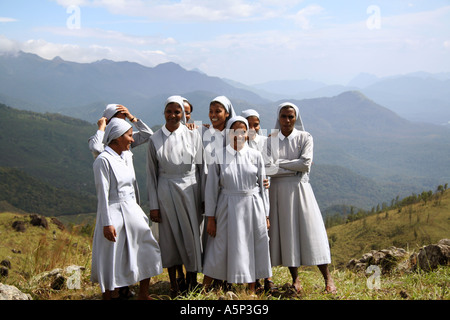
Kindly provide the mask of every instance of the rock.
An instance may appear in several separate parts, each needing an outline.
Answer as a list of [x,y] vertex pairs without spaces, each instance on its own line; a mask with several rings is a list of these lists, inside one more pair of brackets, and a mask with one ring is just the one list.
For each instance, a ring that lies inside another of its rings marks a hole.
[[61,221],[56,218],[52,217],[51,220],[51,222],[57,226],[60,230],[65,230],[65,226],[64,225]]
[[365,271],[367,267],[371,265],[375,265],[380,266],[383,273],[391,272],[397,265],[397,264],[407,256],[406,250],[392,246],[387,249],[377,250],[373,250],[369,252],[364,254],[360,259],[353,259],[348,262],[347,268],[356,272]]
[[85,270],[85,268],[80,266],[71,265],[65,268],[66,269],[57,268],[47,272],[44,272],[36,276],[31,279],[31,285],[35,287],[45,286],[49,286],[55,290],[60,290],[64,289],[65,285],[70,289],[80,289],[80,280],[77,273]]
[[4,266],[0,266],[0,277],[8,277],[9,273],[9,269],[8,268]]
[[373,265],[377,265],[381,268],[382,273],[393,272],[410,272],[419,269],[419,268],[426,271],[434,270],[438,265],[450,265],[450,239],[442,239],[437,244],[433,244],[422,247],[418,253],[412,253],[407,260],[408,252],[404,248],[391,247],[377,251],[376,249],[364,254],[360,259],[352,259],[346,264],[347,269],[357,272],[361,271],[365,271],[368,266]]
[[14,286],[11,286],[0,283],[0,300],[32,300],[31,296],[22,292]]
[[12,223],[12,227],[13,227],[15,231],[20,232],[25,232],[26,229],[25,224],[25,223],[26,222],[17,220]]
[[419,268],[425,271],[429,271],[435,269],[439,265],[448,265],[450,262],[450,239],[442,239],[436,244],[432,244],[421,248],[415,258],[417,263],[415,268]]
[[36,215],[38,214],[33,214],[31,215],[30,216],[31,220],[30,223],[34,226],[42,227],[46,229],[48,229],[48,224],[47,220],[44,216]]
[[9,260],[5,259],[1,261],[0,264],[0,265],[5,267],[9,269],[11,269],[11,262]]

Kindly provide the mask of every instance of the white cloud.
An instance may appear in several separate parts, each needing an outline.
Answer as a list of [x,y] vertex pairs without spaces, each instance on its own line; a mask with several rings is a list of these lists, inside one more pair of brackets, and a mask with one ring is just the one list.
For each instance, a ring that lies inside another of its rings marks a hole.
[[296,6],[304,0],[265,0],[259,1],[237,0],[223,0],[219,1],[201,0],[159,1],[135,0],[55,0],[60,5],[66,7],[73,5],[83,7],[102,7],[112,13],[137,17],[145,17],[153,21],[164,21],[173,20],[173,22],[180,21],[216,21],[247,20],[262,19],[278,17],[282,17],[286,15],[288,9]]
[[0,23],[5,23],[14,22],[18,21],[16,19],[8,17],[0,17]]
[[303,29],[310,29],[311,27],[310,21],[310,17],[320,14],[323,10],[323,8],[317,5],[310,5],[298,11],[293,17],[293,19],[297,25],[298,25]]

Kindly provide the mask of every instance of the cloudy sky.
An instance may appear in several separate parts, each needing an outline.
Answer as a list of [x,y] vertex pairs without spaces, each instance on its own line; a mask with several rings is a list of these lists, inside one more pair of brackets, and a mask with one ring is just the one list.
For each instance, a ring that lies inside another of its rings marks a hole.
[[450,0],[380,0],[315,1],[303,0],[175,0],[0,0],[0,52],[26,51],[48,59],[58,56],[68,61],[91,62],[103,59],[133,61],[150,67],[169,61],[176,62],[188,70],[196,68],[212,76],[227,78],[247,84],[255,84],[273,80],[316,80],[331,84],[345,84],[361,72],[384,76],[420,71],[433,72],[450,72]]

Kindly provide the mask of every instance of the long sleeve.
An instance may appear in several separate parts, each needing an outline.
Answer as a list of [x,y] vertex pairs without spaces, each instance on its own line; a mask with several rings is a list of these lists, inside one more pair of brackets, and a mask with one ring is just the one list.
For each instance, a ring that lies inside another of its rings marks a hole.
[[304,143],[301,147],[301,154],[299,158],[291,160],[285,159],[279,159],[278,163],[281,168],[293,171],[304,172],[309,172],[312,163],[313,157],[313,138],[309,133]]
[[95,160],[93,165],[94,175],[98,201],[97,210],[97,214],[99,218],[99,223],[103,226],[107,226],[112,225],[112,221],[109,210],[109,201],[110,179],[110,166],[108,161],[100,157]]
[[215,163],[208,166],[208,172],[206,180],[205,193],[205,216],[215,216],[216,210],[220,189],[220,165]]
[[97,131],[94,135],[89,138],[88,142],[90,151],[91,151],[94,157],[94,159],[97,158],[100,153],[104,151],[104,147],[103,140],[105,132],[100,130],[97,130]]
[[155,146],[151,139],[148,144],[147,161],[147,187],[150,210],[154,210],[159,209],[158,195],[157,191],[158,181],[158,163]]
[[148,142],[150,138],[153,134],[153,131],[140,119],[134,123],[135,127],[139,130],[133,133],[133,137],[134,141],[131,146],[133,148]]

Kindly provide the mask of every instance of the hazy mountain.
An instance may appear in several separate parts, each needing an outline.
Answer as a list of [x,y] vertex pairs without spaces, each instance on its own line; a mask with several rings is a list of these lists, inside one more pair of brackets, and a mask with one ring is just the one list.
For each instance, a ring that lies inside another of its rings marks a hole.
[[21,101],[27,103],[21,105],[28,108],[33,107],[32,111],[46,111],[53,112],[65,109],[97,104],[114,103],[119,103],[133,106],[137,108],[144,108],[148,106],[150,98],[163,94],[167,96],[180,93],[201,90],[217,94],[222,94],[237,99],[243,99],[260,103],[268,101],[251,92],[234,87],[217,77],[211,77],[195,71],[188,71],[173,63],[165,63],[152,68],[129,62],[116,62],[105,60],[84,64],[65,61],[59,58],[47,60],[33,54],[20,52],[16,54],[0,54],[0,96],[12,102]]
[[374,75],[366,73],[359,74],[345,85],[341,84],[327,84],[309,80],[274,81],[252,86],[265,91],[253,91],[264,97],[277,101],[281,95],[288,99],[309,99],[335,96],[344,92],[356,90],[361,92],[369,98],[386,107],[408,120],[416,122],[425,122],[450,126],[450,73],[439,73],[433,74],[425,72],[417,72],[408,74],[381,78]]

